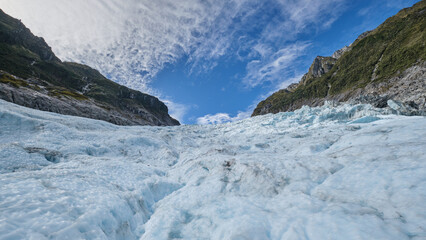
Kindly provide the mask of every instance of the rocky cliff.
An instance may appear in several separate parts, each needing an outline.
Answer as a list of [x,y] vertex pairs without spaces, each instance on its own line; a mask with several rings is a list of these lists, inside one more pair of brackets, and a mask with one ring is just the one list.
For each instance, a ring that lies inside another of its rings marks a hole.
[[404,110],[404,114],[415,115],[426,115],[426,109],[426,1],[424,0],[410,8],[404,9],[394,16],[388,19],[375,30],[363,33],[350,45],[338,50],[330,57],[324,57],[318,56],[299,83],[291,85],[285,89],[280,90],[258,104],[252,116],[285,111],[293,111],[305,105],[312,106],[320,106],[326,101],[362,103],[370,103],[378,107],[389,107],[397,111]]
[[156,125],[160,126],[173,125],[179,125],[178,121],[169,116],[167,106],[157,98],[122,86],[107,79],[97,71],[87,66],[69,62],[63,62],[55,56],[51,49],[42,38],[34,36],[20,21],[9,16],[0,10],[0,98],[17,104],[41,110],[102,120],[121,125]]

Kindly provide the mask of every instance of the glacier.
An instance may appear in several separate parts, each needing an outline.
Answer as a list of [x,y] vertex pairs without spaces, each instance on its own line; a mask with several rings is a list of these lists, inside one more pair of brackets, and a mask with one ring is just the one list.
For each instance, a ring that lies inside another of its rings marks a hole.
[[116,126],[106,122],[33,110],[0,100],[0,239],[250,239],[426,239],[426,118],[421,116],[407,117],[393,114],[390,110],[374,108],[370,105],[335,105],[328,103],[322,107],[311,108],[305,107],[294,112],[271,114],[219,125],[163,127],[133,126]]

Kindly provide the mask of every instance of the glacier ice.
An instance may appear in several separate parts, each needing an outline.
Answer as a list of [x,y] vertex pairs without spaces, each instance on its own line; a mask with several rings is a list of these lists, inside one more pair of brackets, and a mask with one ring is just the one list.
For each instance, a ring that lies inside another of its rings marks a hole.
[[331,105],[315,108],[304,107],[296,111],[256,117],[232,123],[204,126],[156,127],[125,127],[94,120],[39,111],[18,106],[0,100],[0,239],[289,239],[426,239],[426,118],[393,115],[385,109],[376,109],[369,105]]

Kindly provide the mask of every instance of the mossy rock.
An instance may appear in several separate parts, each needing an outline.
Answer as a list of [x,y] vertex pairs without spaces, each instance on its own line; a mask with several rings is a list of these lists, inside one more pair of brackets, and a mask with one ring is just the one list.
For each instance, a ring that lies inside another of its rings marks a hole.
[[49,88],[45,88],[49,91],[49,95],[57,97],[67,97],[82,101],[86,100],[90,99],[89,98],[81,94],[64,88],[52,87],[47,87]]
[[2,83],[11,85],[17,88],[23,87],[27,87],[29,86],[28,83],[23,80],[15,78],[15,77],[9,74],[5,73],[0,73],[0,82]]

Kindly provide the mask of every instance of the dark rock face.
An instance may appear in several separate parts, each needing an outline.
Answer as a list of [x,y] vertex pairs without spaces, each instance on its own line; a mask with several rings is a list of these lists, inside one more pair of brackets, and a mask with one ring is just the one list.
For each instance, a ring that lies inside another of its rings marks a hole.
[[331,70],[335,63],[338,60],[332,57],[327,57],[317,56],[310,67],[308,73],[305,74],[302,78],[300,82],[301,84],[306,85],[311,80],[322,76]]
[[322,105],[326,101],[361,103],[369,103],[377,107],[388,107],[401,114],[414,115],[426,115],[426,51],[425,47],[426,37],[426,1],[421,1],[410,8],[404,9],[394,16],[388,19],[375,30],[362,33],[351,45],[338,50],[330,57],[316,57],[309,69],[298,84],[292,84],[288,88],[277,91],[266,99],[258,104],[252,116],[285,111],[293,111],[305,105],[312,106]]
[[[159,100],[152,98],[148,98],[148,101],[151,101],[150,110],[158,105],[161,108],[154,114],[142,106],[138,105],[134,106],[130,104],[123,104],[121,108],[86,97],[81,94],[67,90],[58,89],[53,85],[41,80],[35,79],[22,79],[4,72],[0,70],[0,99],[2,99],[16,104],[35,109],[63,114],[90,118],[107,121],[119,125],[145,125],[168,126],[178,125],[179,123],[168,115],[166,110],[166,112],[161,113],[164,107]],[[6,83],[4,80],[5,75],[16,79],[17,84]]]
[[24,106],[41,110],[102,120],[121,125],[149,125],[164,126],[179,125],[178,121],[169,116],[167,106],[157,98],[122,86],[107,79],[97,71],[87,66],[75,63],[63,62],[55,56],[51,49],[42,38],[34,36],[20,21],[9,16],[0,10],[0,98]]
[[426,115],[426,62],[422,62],[406,70],[403,73],[396,77],[392,78],[385,82],[377,83],[372,83],[368,85],[363,89],[359,91],[359,95],[356,97],[352,97],[349,101],[353,103],[369,103],[379,108],[386,107],[396,110],[395,108],[396,104],[401,106],[398,112],[405,115]]
[[[33,35],[29,29],[25,27],[23,23],[11,17],[6,14],[0,9],[0,19],[2,26],[0,34],[0,42],[5,43],[11,45],[16,45],[21,46],[40,56],[41,60],[52,61],[50,60],[60,61],[54,54],[43,38],[39,37]],[[11,32],[7,32],[8,29]]]

